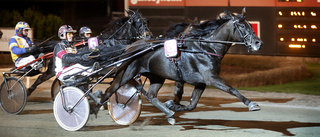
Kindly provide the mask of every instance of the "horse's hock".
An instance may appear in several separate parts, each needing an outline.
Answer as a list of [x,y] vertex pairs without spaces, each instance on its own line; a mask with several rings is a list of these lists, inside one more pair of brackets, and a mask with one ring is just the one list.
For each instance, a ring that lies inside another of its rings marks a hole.
[[291,57],[267,56],[245,55],[232,55],[228,54],[230,55],[226,55],[222,62],[221,73],[220,72],[221,77],[227,81],[231,85],[235,87],[247,87],[268,85],[277,84],[281,84],[289,82],[297,81],[309,78],[312,76],[307,70],[305,62],[319,63],[320,59],[311,60],[307,58]]

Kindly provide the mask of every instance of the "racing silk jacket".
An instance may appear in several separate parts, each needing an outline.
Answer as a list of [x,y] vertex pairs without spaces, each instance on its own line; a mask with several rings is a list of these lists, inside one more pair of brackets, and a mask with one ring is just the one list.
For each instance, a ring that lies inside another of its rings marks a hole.
[[63,40],[57,44],[54,49],[53,53],[53,57],[55,64],[55,68],[56,76],[59,77],[63,69],[64,69],[76,63],[83,61],[81,58],[81,55],[76,54],[77,52],[77,51],[76,47],[72,46],[66,46],[70,43],[65,40]]
[[23,54],[26,53],[26,48],[34,46],[34,43],[29,39],[31,38],[16,35],[12,37],[11,37],[9,41],[9,47],[11,54],[11,56],[14,63],[15,61],[15,60]]

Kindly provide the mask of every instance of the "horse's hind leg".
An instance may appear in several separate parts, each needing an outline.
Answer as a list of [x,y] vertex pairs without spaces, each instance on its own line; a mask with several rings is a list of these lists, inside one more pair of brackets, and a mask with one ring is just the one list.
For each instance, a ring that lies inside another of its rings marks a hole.
[[222,90],[230,94],[235,96],[239,99],[246,105],[248,106],[250,111],[256,111],[260,110],[260,108],[257,103],[253,102],[252,102],[241,94],[240,94],[238,90],[232,87],[227,85],[225,81],[219,76],[215,77],[215,79],[211,80],[207,83],[207,85],[214,86],[217,88]]
[[37,88],[37,86],[46,81],[52,77],[55,76],[55,73],[52,66],[53,66],[53,65],[52,61],[50,61],[48,66],[49,66],[47,71],[39,76],[30,88],[28,88],[27,93],[28,96],[32,94],[31,93]]
[[191,101],[190,99],[190,104],[187,106],[182,105],[178,104],[174,104],[172,100],[170,100],[165,103],[166,107],[167,107],[175,111],[191,111],[196,108],[198,102],[206,86],[207,85],[197,85],[197,87],[196,85],[192,94]]

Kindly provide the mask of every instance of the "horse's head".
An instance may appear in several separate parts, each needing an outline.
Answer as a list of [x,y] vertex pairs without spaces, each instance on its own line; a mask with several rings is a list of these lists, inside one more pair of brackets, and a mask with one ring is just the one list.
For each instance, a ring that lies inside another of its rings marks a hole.
[[240,42],[244,42],[244,44],[247,48],[248,46],[248,51],[250,51],[254,52],[259,50],[263,43],[261,39],[257,36],[252,28],[251,24],[245,19],[245,12],[246,12],[245,8],[243,8],[242,13],[237,15],[236,15],[229,13],[232,19],[230,20],[234,25],[234,41]]
[[149,38],[153,37],[152,33],[148,27],[148,20],[141,15],[138,11],[136,12],[131,10],[127,11],[127,12],[129,16],[128,24],[133,25],[131,26],[134,32],[131,32],[135,34],[135,39],[140,39]]
[[152,34],[148,27],[148,24],[146,19],[142,17],[142,15],[138,12],[134,12],[136,11],[129,10],[127,12],[129,16],[112,21],[107,29],[103,31],[99,37],[99,39],[103,40],[118,39],[126,40],[130,40],[134,39],[135,40],[139,39],[148,38],[152,37]]

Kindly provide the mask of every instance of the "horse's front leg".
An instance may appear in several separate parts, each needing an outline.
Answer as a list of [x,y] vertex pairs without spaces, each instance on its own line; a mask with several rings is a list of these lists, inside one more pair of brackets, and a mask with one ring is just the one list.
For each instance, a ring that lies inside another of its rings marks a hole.
[[164,82],[164,79],[159,77],[154,76],[154,77],[150,78],[152,77],[149,78],[150,82],[150,85],[147,94],[145,96],[146,99],[151,102],[151,104],[158,108],[160,110],[164,113],[166,114],[167,119],[170,124],[174,125],[175,123],[174,112],[172,111],[168,108],[162,103],[158,100],[157,96],[158,92],[162,86]]
[[174,102],[175,104],[180,105],[180,102],[182,98],[182,96],[184,92],[183,87],[184,89],[184,83],[182,82],[175,82],[174,98]]
[[238,90],[226,84],[226,83],[221,77],[217,75],[218,76],[215,76],[212,80],[208,80],[207,83],[207,85],[214,86],[219,89],[224,91],[230,94],[235,96],[239,99],[246,105],[248,106],[250,111],[256,111],[260,110],[260,108],[258,104],[254,102],[251,101],[245,97],[240,93],[239,92]]
[[190,104],[187,106],[182,105],[178,104],[176,104],[171,100],[170,100],[165,103],[166,107],[167,107],[177,112],[180,111],[191,111],[196,108],[198,102],[203,92],[206,87],[206,85],[202,84],[204,85],[199,85],[195,86],[194,90],[192,94],[191,101],[190,99]]

